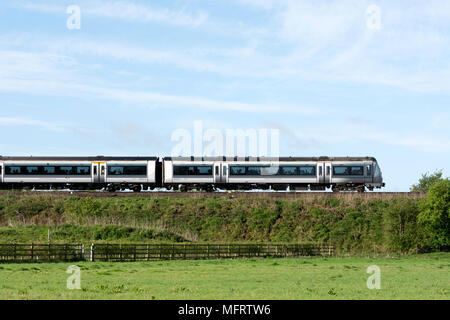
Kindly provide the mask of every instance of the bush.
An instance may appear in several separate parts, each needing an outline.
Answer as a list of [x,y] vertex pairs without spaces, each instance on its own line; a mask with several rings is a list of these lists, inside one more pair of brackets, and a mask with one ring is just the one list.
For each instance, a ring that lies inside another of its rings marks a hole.
[[429,191],[433,184],[435,184],[435,183],[443,180],[442,175],[443,177],[443,173],[441,169],[440,171],[437,171],[432,174],[425,173],[422,176],[419,180],[418,184],[412,186],[410,189],[411,192],[419,192],[426,193]]
[[450,228],[449,224],[450,216],[450,182],[448,178],[433,184],[430,189],[425,200],[420,203],[420,212],[418,216],[418,221],[426,230],[428,235],[427,240],[432,247],[439,250],[450,246]]
[[417,201],[405,198],[401,198],[393,201],[389,207],[384,210],[383,217],[384,233],[387,246],[392,250],[402,252],[417,251],[424,249],[423,244],[423,231],[421,227],[417,222],[419,211]]

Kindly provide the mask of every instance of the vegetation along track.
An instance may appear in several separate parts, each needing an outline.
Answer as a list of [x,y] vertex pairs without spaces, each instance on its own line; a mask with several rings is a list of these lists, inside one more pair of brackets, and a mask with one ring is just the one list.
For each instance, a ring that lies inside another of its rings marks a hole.
[[275,199],[325,199],[329,198],[346,199],[374,199],[385,200],[400,197],[414,199],[420,199],[425,197],[425,193],[399,192],[378,192],[368,193],[346,192],[339,193],[327,192],[234,192],[230,193],[226,192],[142,192],[138,193],[130,192],[114,192],[92,191],[88,192],[82,191],[18,191],[2,191],[0,195],[37,195],[50,194],[59,197],[67,197],[73,195],[80,197],[108,198],[115,197],[129,198],[127,197],[150,198],[215,198],[219,197],[228,198],[252,198]]

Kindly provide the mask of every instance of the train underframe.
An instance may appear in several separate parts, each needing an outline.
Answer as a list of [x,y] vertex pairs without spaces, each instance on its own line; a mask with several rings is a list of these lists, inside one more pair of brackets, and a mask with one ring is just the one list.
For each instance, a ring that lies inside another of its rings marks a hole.
[[373,191],[375,187],[362,184],[194,184],[168,184],[161,186],[153,184],[120,183],[98,184],[76,183],[49,183],[45,184],[17,183],[5,183],[0,185],[0,189],[5,190],[68,190],[79,191],[102,190],[110,192],[114,192],[130,190],[136,192],[151,190],[162,187],[168,190],[185,192],[192,191],[199,191],[212,192],[220,190],[243,191],[255,190],[292,191],[325,191],[330,189],[334,192],[365,192],[366,190]]

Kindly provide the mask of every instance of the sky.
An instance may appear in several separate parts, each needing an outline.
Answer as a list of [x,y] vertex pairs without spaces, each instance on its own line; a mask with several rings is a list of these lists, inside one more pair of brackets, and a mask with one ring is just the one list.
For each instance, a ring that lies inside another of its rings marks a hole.
[[169,156],[176,144],[172,135],[180,129],[195,134],[194,125],[200,121],[204,130],[279,130],[279,155],[287,156],[372,156],[377,158],[386,183],[385,191],[405,191],[425,173],[441,169],[449,176],[450,148],[450,2],[446,0],[415,1],[315,0],[186,0],[160,1],[66,0],[28,1],[0,1],[0,155],[112,155]]

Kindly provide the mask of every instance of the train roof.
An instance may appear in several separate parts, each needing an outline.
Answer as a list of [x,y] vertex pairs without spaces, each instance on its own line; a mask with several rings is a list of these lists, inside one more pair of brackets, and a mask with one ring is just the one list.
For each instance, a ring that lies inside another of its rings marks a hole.
[[[372,161],[377,162],[376,158],[372,157],[329,157],[325,156],[317,157],[244,157],[228,157],[224,156],[216,157],[196,157],[193,156],[189,157],[164,157],[163,160],[192,161],[268,161],[281,161],[285,162],[294,161]],[[158,160],[159,158],[155,156],[0,156],[0,161],[80,161],[147,161]]]
[[7,161],[30,161],[34,160],[39,161],[140,161],[157,160],[159,157],[135,156],[0,156],[0,160]]
[[376,158],[372,157],[329,157],[325,156],[317,157],[235,157],[227,157],[223,156],[217,157],[196,157],[192,156],[190,157],[163,157],[164,160],[190,161],[282,161],[286,162],[291,161],[372,161],[376,162]]

